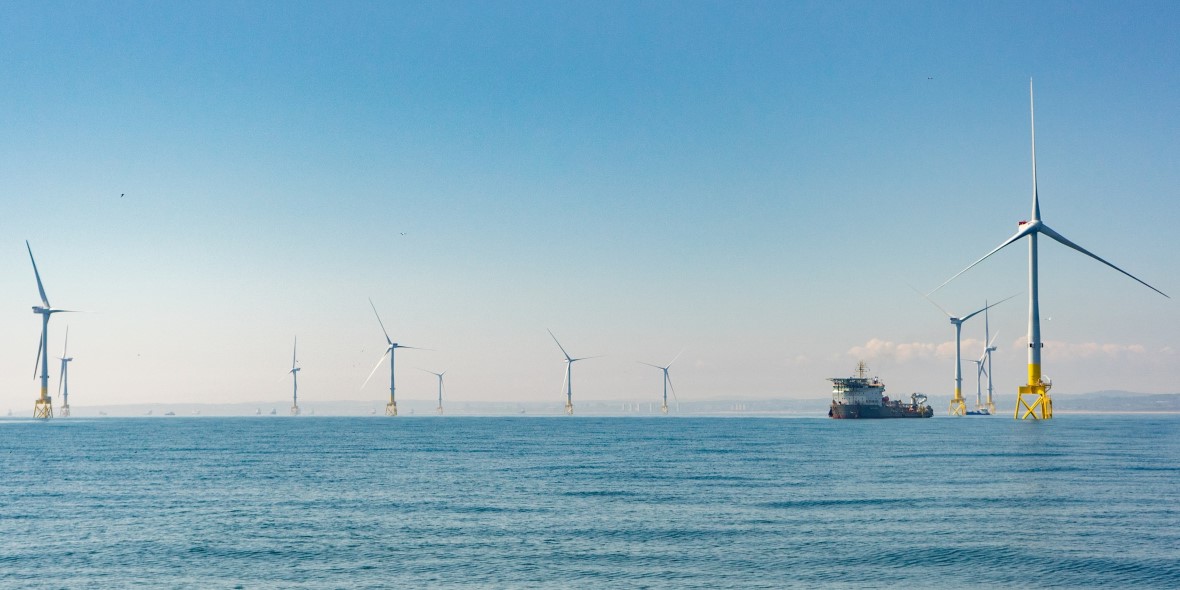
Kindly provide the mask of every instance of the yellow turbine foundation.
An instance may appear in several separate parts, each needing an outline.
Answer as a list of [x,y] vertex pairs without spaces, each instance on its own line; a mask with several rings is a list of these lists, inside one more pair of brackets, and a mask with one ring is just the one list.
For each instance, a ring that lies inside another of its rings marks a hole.
[[294,416],[297,416],[301,414],[301,411],[298,405],[293,405],[290,410],[290,414]]
[[60,417],[70,417],[70,407],[67,403],[60,408],[58,415]]
[[1019,386],[1018,397],[1014,414],[1015,419],[1029,419],[1044,420],[1053,418],[1052,402],[1049,393],[1052,384],[1045,383],[1041,377],[1039,364],[1028,364],[1029,385]]
[[954,396],[949,405],[948,413],[952,416],[965,416],[967,410],[964,399],[962,396],[960,389],[956,388]]
[[39,399],[35,401],[33,417],[39,419],[48,419],[53,417],[52,403],[51,399],[47,394],[47,390],[43,387],[41,391],[41,395]]
[[565,409],[567,415],[573,415],[573,407],[572,403],[567,401],[567,403]]
[[668,407],[666,404],[662,404],[661,409],[662,414],[668,414]]
[[392,401],[386,405],[385,414],[387,416],[397,416],[397,406],[395,401]]

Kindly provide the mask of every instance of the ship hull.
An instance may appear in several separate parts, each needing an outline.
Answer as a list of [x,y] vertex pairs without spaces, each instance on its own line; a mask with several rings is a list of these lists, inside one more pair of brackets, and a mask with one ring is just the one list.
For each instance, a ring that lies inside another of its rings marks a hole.
[[934,414],[930,406],[921,406],[915,407],[908,405],[883,405],[845,404],[832,403],[830,407],[829,416],[834,419],[879,419],[902,418],[929,418]]

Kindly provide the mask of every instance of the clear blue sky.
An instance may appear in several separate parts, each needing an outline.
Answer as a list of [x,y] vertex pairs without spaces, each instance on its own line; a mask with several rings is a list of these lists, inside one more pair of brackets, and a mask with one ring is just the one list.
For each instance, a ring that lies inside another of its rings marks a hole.
[[[1036,80],[1039,182],[1045,221],[1066,236],[1178,298],[1180,85],[1180,8],[1175,2],[765,2],[250,3],[6,2],[0,14],[0,326],[0,405],[26,412],[38,390],[31,377],[39,329],[36,288],[23,243],[30,240],[53,305],[94,312],[53,317],[50,349],[57,357],[70,324],[73,403],[276,400],[287,396],[291,338],[300,335],[303,399],[383,399],[384,380],[359,387],[383,350],[383,338],[365,298],[372,297],[396,341],[437,350],[399,352],[399,397],[430,398],[435,378],[412,368],[445,369],[452,400],[561,401],[562,357],[544,330],[550,327],[573,355],[610,355],[575,366],[575,399],[637,399],[658,394],[660,373],[634,361],[664,363],[685,348],[672,374],[682,398],[827,396],[827,377],[847,374],[863,356],[895,392],[950,393],[952,327],[905,284],[930,289],[1011,235],[1030,207],[1028,78]],[[1176,392],[1178,304],[1054,243],[1042,247],[1045,369],[1062,393],[1110,389]],[[1025,245],[996,256],[936,295],[942,305],[959,313],[1026,289]],[[1007,404],[1024,374],[1024,296],[998,307],[997,385]],[[967,324],[966,352],[978,355],[983,326]]]

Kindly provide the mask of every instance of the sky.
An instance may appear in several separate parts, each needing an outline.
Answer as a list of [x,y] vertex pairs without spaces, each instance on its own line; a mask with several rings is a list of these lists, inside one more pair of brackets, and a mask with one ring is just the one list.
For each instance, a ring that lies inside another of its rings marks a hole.
[[[947,396],[953,388],[954,332],[945,315],[910,288],[929,291],[1012,235],[1031,207],[1029,79],[1035,80],[1038,180],[1043,220],[1063,235],[1178,299],[1180,105],[1180,6],[1173,2],[274,2],[3,2],[0,23],[0,406],[29,412],[39,387],[32,378],[40,327],[37,290],[24,241],[30,242],[52,306],[87,312],[54,315],[49,328],[53,394],[68,324],[71,400],[75,406],[154,402],[249,402],[287,399],[293,339],[298,335],[301,400],[384,400],[388,395],[387,368],[361,387],[386,347],[370,298],[395,342],[426,349],[397,352],[398,399],[430,399],[443,369],[451,401],[563,401],[564,358],[545,330],[551,329],[572,356],[604,355],[574,366],[574,400],[654,400],[661,393],[661,371],[638,364],[675,362],[670,373],[680,399],[821,398],[863,358],[896,396],[918,391]],[[1041,242],[1044,371],[1061,394],[1113,389],[1176,393],[1180,304],[1056,243]],[[939,305],[959,315],[1015,294],[988,314],[999,348],[994,357],[997,401],[1010,407],[1026,373],[1027,245],[1007,248],[932,295]],[[964,326],[963,357],[982,354],[984,324],[975,318]],[[974,393],[973,368],[963,388]]]

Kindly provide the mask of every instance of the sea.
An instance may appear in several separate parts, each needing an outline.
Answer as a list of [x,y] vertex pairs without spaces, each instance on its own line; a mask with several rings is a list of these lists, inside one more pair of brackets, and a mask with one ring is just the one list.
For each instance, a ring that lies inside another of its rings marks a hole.
[[1045,423],[990,417],[839,421],[818,417],[300,417],[278,416],[0,420],[0,588],[316,588],[647,588],[651,589],[786,588],[1135,588],[1180,589],[1180,415],[1061,415]]

